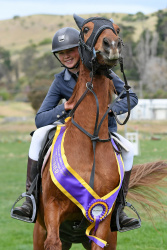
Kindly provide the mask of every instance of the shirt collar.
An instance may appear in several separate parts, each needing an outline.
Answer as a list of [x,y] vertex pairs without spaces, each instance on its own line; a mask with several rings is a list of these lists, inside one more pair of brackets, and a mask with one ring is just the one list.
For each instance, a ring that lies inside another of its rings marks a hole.
[[69,81],[71,79],[71,75],[69,71],[67,70],[69,69],[65,69],[64,78],[65,81]]

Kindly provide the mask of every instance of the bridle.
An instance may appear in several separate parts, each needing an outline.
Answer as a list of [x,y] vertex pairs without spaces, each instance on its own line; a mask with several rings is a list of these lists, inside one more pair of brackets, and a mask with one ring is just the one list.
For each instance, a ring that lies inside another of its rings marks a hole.
[[[90,18],[84,21],[82,25],[82,28],[86,23],[91,22],[95,23],[94,24],[94,28],[92,33],[86,42],[84,40],[84,36],[82,30],[81,31],[79,37],[79,52],[82,62],[94,75],[96,74],[98,69],[100,68],[102,69],[103,68],[102,65],[99,64],[95,55],[100,52],[95,50],[95,45],[100,34],[106,29],[111,29],[115,35],[117,35],[115,30],[111,21],[107,19],[98,17],[93,17],[95,18]],[[107,66],[105,66],[105,68],[103,70],[106,70]]]
[[[89,57],[92,56],[87,65],[89,67],[91,64],[91,74],[90,72],[91,77],[91,81],[86,83],[86,89],[85,91],[69,114],[70,117],[72,117],[71,122],[81,131],[91,139],[93,145],[94,159],[93,164],[90,181],[89,185],[90,185],[93,190],[94,185],[95,167],[95,154],[96,146],[97,142],[107,142],[111,140],[111,137],[109,132],[109,137],[106,139],[100,139],[99,136],[99,132],[102,124],[104,120],[118,99],[122,96],[125,91],[127,92],[128,112],[128,114],[126,118],[123,123],[120,122],[117,117],[115,113],[113,113],[114,116],[116,120],[120,125],[124,125],[128,120],[130,115],[130,100],[129,93],[130,87],[127,82],[123,67],[123,60],[121,57],[119,61],[120,63],[121,71],[123,74],[125,84],[124,88],[120,94],[117,97],[109,106],[98,125],[99,115],[99,104],[97,96],[93,89],[93,79],[96,73],[96,72],[99,68],[100,67],[98,61],[97,63],[96,52],[94,46],[98,38],[104,29],[110,29],[116,34],[112,23],[110,20],[102,18],[88,18],[84,24],[95,19],[95,26],[94,26],[97,30],[93,39],[93,42],[91,42],[93,35],[90,36],[86,43],[84,42],[83,35],[82,31],[81,30],[79,41],[79,50],[82,61],[84,65],[85,63],[84,59],[85,55],[84,53],[87,51],[89,52]],[[96,118],[94,130],[93,134],[91,134],[82,127],[77,123],[74,120],[74,115],[75,111],[80,104],[88,93],[90,93],[91,92],[95,98],[97,110],[96,111]],[[105,24],[99,27],[97,27],[97,19],[100,20],[109,22],[109,24]],[[109,73],[107,68],[107,77],[109,77]],[[91,46],[88,44],[91,43]]]
[[[129,91],[131,87],[128,85],[123,66],[123,59],[121,56],[119,60],[120,65],[120,69],[123,74],[125,84],[123,89],[121,93],[117,97],[109,106],[98,125],[99,115],[99,104],[97,96],[93,89],[93,79],[98,70],[100,69],[101,65],[98,63],[96,55],[97,52],[94,47],[96,42],[102,31],[106,29],[110,29],[116,34],[114,29],[113,24],[110,20],[103,18],[98,17],[94,18],[90,18],[86,20],[83,24],[84,25],[88,22],[94,22],[95,26],[94,25],[95,32],[94,30],[85,44],[82,31],[81,31],[79,39],[79,51],[81,59],[83,63],[90,71],[91,81],[86,83],[86,90],[77,102],[72,110],[70,111],[69,116],[71,117],[71,121],[77,128],[91,139],[93,147],[94,157],[92,170],[89,184],[93,190],[94,185],[95,167],[95,154],[96,146],[97,142],[107,142],[111,140],[111,135],[106,139],[99,139],[99,132],[102,124],[104,120],[109,113],[116,102],[123,94],[126,90],[127,96],[128,110],[128,114],[125,120],[121,123],[117,117],[116,113],[112,112],[116,120],[120,125],[124,125],[128,121],[130,114],[130,102]],[[97,108],[96,113],[96,118],[94,130],[93,134],[91,134],[78,124],[74,120],[74,114],[77,108],[86,96],[86,95],[91,92],[95,99]],[[102,68],[102,73],[110,79],[113,79],[109,74],[110,68]],[[104,25],[100,25],[97,21],[101,20]],[[64,115],[60,117],[61,119]],[[95,33],[95,38],[94,36]]]

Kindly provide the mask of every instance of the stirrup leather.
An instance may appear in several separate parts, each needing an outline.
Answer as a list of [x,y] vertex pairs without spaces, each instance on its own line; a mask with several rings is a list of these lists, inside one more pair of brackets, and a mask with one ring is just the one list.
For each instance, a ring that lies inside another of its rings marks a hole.
[[[27,222],[32,223],[34,223],[36,219],[36,215],[37,211],[36,202],[34,196],[32,194],[30,195],[25,192],[21,194],[15,202],[13,206],[12,207],[11,212],[11,216],[12,218]],[[32,203],[33,209],[32,217],[31,218],[27,217],[20,216],[15,214],[13,214],[13,210],[14,210],[16,204],[23,198],[26,197],[30,198]]]
[[[116,216],[116,222],[117,230],[120,232],[124,232],[136,229],[141,227],[141,219],[137,211],[131,203],[127,202],[126,201],[124,205],[120,204],[117,209]],[[121,227],[119,221],[120,213],[125,206],[126,208],[126,206],[130,208],[137,216],[138,218],[138,224],[128,227]]]

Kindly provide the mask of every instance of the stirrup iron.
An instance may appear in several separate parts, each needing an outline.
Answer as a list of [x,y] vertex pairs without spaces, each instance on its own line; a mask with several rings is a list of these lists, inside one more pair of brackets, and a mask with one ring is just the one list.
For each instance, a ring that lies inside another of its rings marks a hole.
[[[136,229],[141,227],[141,219],[137,211],[131,203],[127,202],[126,201],[124,205],[120,204],[117,209],[116,218],[116,222],[117,230],[120,232],[124,232]],[[138,219],[138,224],[132,226],[126,227],[121,227],[119,221],[120,213],[122,209],[125,209],[123,208],[127,206],[128,207],[137,215]]]
[[[15,219],[16,219],[30,223],[34,223],[36,219],[37,210],[36,203],[34,196],[32,194],[30,195],[25,192],[21,194],[15,202],[13,206],[12,205],[11,213],[11,217]],[[30,198],[32,203],[33,209],[32,217],[30,218],[21,216],[14,214],[13,213],[14,208],[17,203],[23,198],[26,197]]]

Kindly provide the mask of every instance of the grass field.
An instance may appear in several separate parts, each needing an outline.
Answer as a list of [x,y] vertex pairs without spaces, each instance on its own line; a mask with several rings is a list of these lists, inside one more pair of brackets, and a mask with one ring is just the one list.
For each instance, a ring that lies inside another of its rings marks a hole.
[[[33,126],[31,122],[29,128],[25,122],[21,123],[6,124],[6,131],[4,123],[0,123],[0,199],[0,250],[33,250],[32,241],[33,225],[10,218],[10,210],[15,200],[25,189],[26,168],[26,164],[30,140],[30,136],[28,135],[28,131],[30,132]],[[167,243],[166,230],[167,222],[163,218],[159,218],[156,214],[154,217],[156,229],[154,228],[152,224],[148,219],[147,214],[144,213],[138,209],[142,217],[142,228],[124,233],[118,233],[118,245],[117,250],[167,250]],[[167,159],[167,137],[164,131],[161,134],[159,140],[151,140],[152,132],[148,133],[143,131],[140,134],[140,145],[141,155],[134,158],[135,164],[142,163],[164,159]],[[80,245],[74,245],[71,250],[81,250],[84,248]],[[154,127],[154,123],[150,125],[150,131]],[[158,126],[156,134],[161,133]],[[167,205],[167,199],[165,196],[165,201]],[[21,132],[17,129],[22,128]]]

